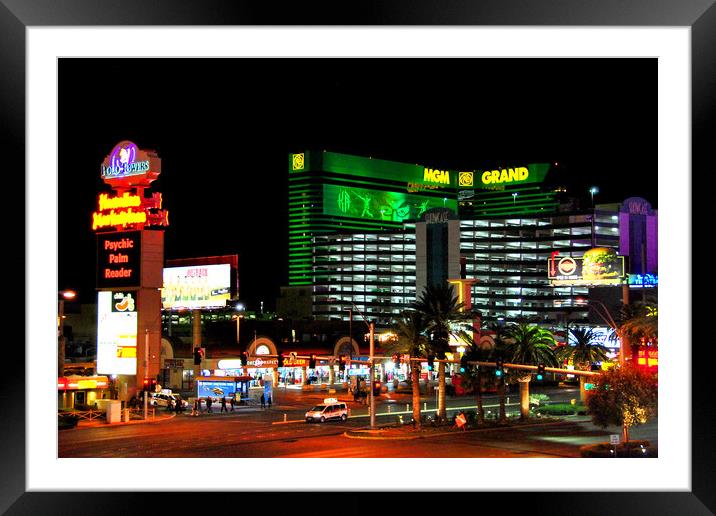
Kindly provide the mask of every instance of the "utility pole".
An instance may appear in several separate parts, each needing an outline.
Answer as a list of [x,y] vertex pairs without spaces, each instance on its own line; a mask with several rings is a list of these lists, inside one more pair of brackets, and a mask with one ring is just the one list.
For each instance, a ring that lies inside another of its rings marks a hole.
[[[144,372],[145,378],[149,378],[148,371],[148,363],[149,333],[149,329],[145,329],[145,335]],[[146,421],[148,412],[148,391],[144,390],[143,413],[143,417]]]

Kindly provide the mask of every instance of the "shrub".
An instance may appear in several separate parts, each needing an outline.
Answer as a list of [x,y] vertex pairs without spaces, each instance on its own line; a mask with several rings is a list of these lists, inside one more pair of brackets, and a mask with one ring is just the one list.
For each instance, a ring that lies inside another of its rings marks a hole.
[[79,420],[79,417],[73,414],[69,413],[58,413],[58,428],[59,430],[75,428]]
[[588,411],[587,407],[579,404],[575,405],[564,403],[557,404],[541,406],[535,409],[535,413],[547,415],[586,415]]

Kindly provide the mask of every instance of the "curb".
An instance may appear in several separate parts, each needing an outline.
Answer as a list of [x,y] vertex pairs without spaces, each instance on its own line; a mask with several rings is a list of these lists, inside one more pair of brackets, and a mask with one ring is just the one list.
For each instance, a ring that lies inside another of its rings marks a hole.
[[521,428],[525,428],[537,426],[543,426],[562,423],[565,421],[550,421],[552,422],[536,423],[521,425],[508,425],[500,427],[482,428],[467,430],[461,432],[457,431],[433,433],[428,435],[406,436],[369,436],[351,435],[351,433],[356,431],[350,430],[343,433],[342,435],[347,438],[371,440],[409,440],[429,438],[433,437],[489,431],[498,431],[508,429]]
[[105,428],[136,424],[144,424],[157,423],[175,418],[177,414],[173,414],[165,417],[154,418],[147,420],[137,420],[126,422],[122,421],[115,423],[97,423],[79,424],[73,429],[98,428]]

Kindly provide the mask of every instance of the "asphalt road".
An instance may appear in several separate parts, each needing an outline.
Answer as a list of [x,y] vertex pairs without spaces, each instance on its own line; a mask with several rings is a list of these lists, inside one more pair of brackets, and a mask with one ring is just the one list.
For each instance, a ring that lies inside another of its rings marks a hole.
[[[277,397],[280,404],[269,409],[246,409],[226,414],[216,412],[195,417],[184,414],[151,423],[123,425],[103,425],[59,431],[58,457],[200,457],[204,458],[225,457],[267,458],[272,457],[433,457],[437,458],[472,457],[578,457],[580,445],[606,441],[610,433],[619,433],[619,429],[597,429],[584,417],[566,418],[562,423],[527,427],[462,433],[411,440],[393,441],[354,439],[343,436],[346,430],[366,427],[369,423],[367,409],[351,402],[352,417],[345,423],[339,421],[320,424],[308,424],[303,421],[303,414],[313,403],[321,401],[324,393],[297,393]],[[378,424],[396,421],[396,412],[403,412],[410,395],[382,395],[376,411]],[[654,422],[633,431],[632,439],[645,438],[657,442],[657,426]],[[474,397],[448,399],[448,412],[474,404]],[[574,398],[575,390],[561,390],[550,395],[552,400]],[[497,402],[494,396],[485,397],[485,405],[489,407]],[[517,397],[510,396],[512,412],[517,410]],[[429,408],[434,408],[434,400],[424,399]],[[348,399],[339,393],[338,399]]]

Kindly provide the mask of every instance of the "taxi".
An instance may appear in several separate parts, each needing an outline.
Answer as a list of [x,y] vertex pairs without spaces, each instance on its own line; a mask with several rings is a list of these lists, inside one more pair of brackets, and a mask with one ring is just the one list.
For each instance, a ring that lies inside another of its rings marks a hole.
[[325,398],[322,404],[315,406],[304,415],[307,423],[317,421],[322,423],[328,420],[340,419],[342,421],[346,421],[350,414],[350,410],[345,402],[340,402],[335,398]]

